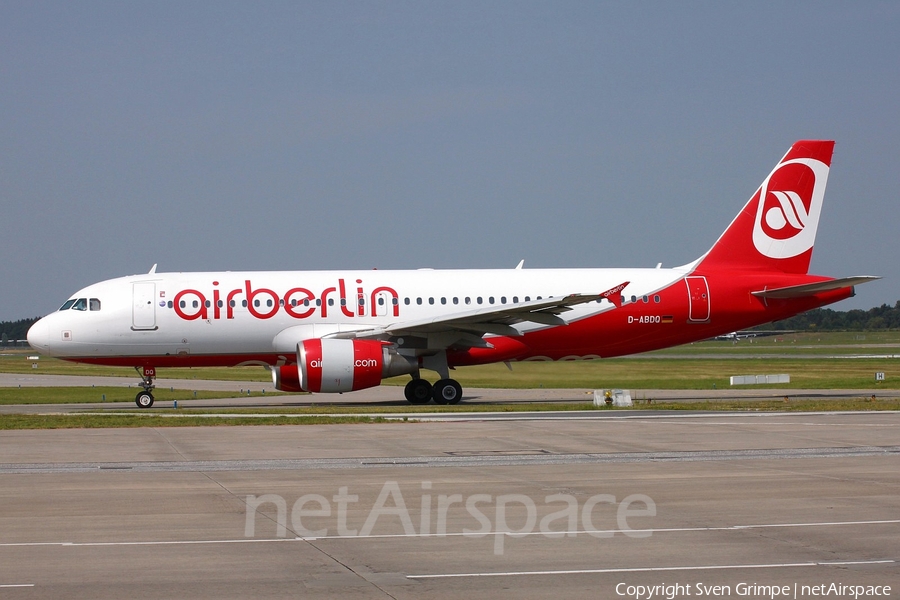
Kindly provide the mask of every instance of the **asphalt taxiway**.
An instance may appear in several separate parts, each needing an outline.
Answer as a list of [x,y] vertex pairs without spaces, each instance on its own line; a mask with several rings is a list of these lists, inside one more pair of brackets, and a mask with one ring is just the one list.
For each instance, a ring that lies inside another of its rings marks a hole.
[[[137,388],[135,380],[121,377],[92,377],[31,374],[0,374],[0,387],[122,387],[121,396],[111,395],[106,402],[67,404],[0,405],[0,414],[28,414],[115,411],[136,408],[132,399]],[[344,394],[314,395],[298,394],[224,398],[194,399],[178,402],[182,408],[216,409],[333,406],[336,411],[349,406],[409,406],[400,387],[387,385]],[[684,403],[724,400],[771,400],[775,399],[896,397],[899,390],[876,388],[834,390],[812,389],[763,389],[752,387],[738,387],[729,389],[685,390],[640,389],[630,391],[635,401],[675,402]],[[592,402],[594,389],[556,389],[548,388],[526,389],[465,388],[463,402],[469,404]],[[201,390],[243,394],[249,391],[271,394],[275,391],[271,383],[229,381],[171,379],[157,379],[156,384],[160,389]],[[157,401],[155,408],[172,408],[172,403]]]
[[830,584],[892,587],[892,598],[900,588],[900,413],[649,415],[623,419],[585,420],[564,418],[343,425],[4,431],[0,438],[0,595],[5,598],[232,598],[265,597],[455,598],[625,598],[630,586],[689,585],[690,598],[712,585],[727,586],[735,598],[740,584],[795,586]]

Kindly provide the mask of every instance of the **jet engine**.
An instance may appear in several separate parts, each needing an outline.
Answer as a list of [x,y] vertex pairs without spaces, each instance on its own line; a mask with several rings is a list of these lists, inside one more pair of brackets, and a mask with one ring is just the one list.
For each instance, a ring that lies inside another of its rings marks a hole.
[[330,393],[353,391],[376,386],[385,378],[414,372],[418,367],[417,358],[400,355],[394,346],[379,341],[334,339],[310,339],[297,344],[297,364],[273,368],[273,381],[277,390],[292,392],[300,391]]

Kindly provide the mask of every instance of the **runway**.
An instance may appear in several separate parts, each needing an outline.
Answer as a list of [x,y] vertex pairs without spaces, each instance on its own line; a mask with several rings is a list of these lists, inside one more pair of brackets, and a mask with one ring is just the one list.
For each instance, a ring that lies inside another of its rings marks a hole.
[[900,413],[828,414],[728,414],[595,420],[559,419],[483,420],[345,425],[8,431],[0,438],[0,587],[3,598],[176,598],[318,597],[401,598],[626,598],[628,590],[664,584],[678,597],[714,596],[711,585],[736,597],[770,597],[769,593],[739,594],[738,585],[797,586],[798,598],[819,584],[893,586],[887,597],[897,597],[900,581]]

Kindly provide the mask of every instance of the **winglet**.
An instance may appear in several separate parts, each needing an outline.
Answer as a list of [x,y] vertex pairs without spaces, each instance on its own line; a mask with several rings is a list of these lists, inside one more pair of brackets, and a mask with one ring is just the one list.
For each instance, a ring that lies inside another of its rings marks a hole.
[[630,284],[630,281],[626,281],[600,294],[601,297],[608,300],[618,308],[622,305],[621,293],[626,286]]

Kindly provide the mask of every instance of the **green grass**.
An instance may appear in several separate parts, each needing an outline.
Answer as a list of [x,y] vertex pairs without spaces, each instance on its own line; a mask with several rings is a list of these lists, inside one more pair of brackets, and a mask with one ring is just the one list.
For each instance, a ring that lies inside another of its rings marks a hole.
[[[632,357],[596,361],[555,363],[533,362],[513,363],[512,373],[503,364],[458,368],[452,375],[465,387],[510,388],[541,388],[706,389],[730,387],[728,378],[733,375],[788,373],[792,379],[791,384],[771,386],[780,388],[849,389],[876,387],[875,372],[885,372],[886,380],[876,386],[885,389],[900,389],[900,358],[810,358],[797,355],[855,356],[862,355],[879,356],[900,354],[900,331],[877,331],[873,332],[804,332],[741,340],[737,344],[727,341],[705,341]],[[0,356],[0,372],[108,376],[124,377],[136,383],[138,379],[133,369],[76,364],[50,358],[41,358],[37,369],[32,369],[26,350],[12,350]],[[266,382],[270,380],[269,372],[260,366],[230,368],[160,369],[161,377],[202,380],[207,379]],[[384,381],[388,385],[405,385],[409,378],[403,376]],[[738,360],[732,356],[750,357]],[[767,386],[752,386],[759,390]]]
[[[555,363],[533,362],[514,363],[512,373],[503,364],[459,368],[452,375],[465,387],[510,388],[566,388],[697,389],[728,388],[730,375],[789,373],[792,380],[791,384],[752,387],[759,389],[771,387],[792,389],[805,388],[817,389],[900,388],[900,360],[882,357],[900,353],[900,331],[876,331],[872,332],[801,332],[741,340],[736,343],[725,341],[705,341],[632,357],[596,361]],[[133,369],[77,364],[50,358],[40,358],[38,369],[32,369],[27,350],[10,350],[0,356],[0,372],[124,377],[137,383],[138,378]],[[160,369],[161,377],[193,380],[218,379],[252,382],[269,382],[269,371],[260,367],[237,367],[233,368]],[[409,380],[405,376],[384,381],[388,385],[404,385]],[[885,372],[887,381],[875,385],[875,372]],[[882,356],[878,358],[831,358],[831,356],[860,356]],[[829,356],[825,358],[811,358],[798,355]],[[734,355],[748,358],[736,360]],[[114,398],[122,399],[121,391]],[[161,400],[183,399],[165,397]]]
[[[121,377],[139,381],[140,377],[133,368],[104,366],[74,363],[50,357],[40,357],[37,370],[31,367],[33,361],[27,360],[27,356],[33,356],[34,351],[6,350],[0,357],[0,373],[22,373],[56,375],[97,376]],[[173,379],[220,380],[260,382],[271,382],[271,373],[261,366],[240,367],[168,368],[160,370],[160,376]]]
[[[25,388],[0,388],[0,405],[31,404],[88,403],[132,401],[140,388],[106,387],[27,387]],[[158,388],[153,391],[154,398],[158,402],[187,401],[195,399],[248,397],[246,393],[232,392],[176,390]],[[279,393],[262,394],[258,392],[252,392],[249,397],[271,396],[275,397],[284,395]]]
[[[408,419],[389,419],[390,413],[410,411],[410,407],[356,407],[341,409],[342,413],[358,413],[333,416],[322,414],[311,414],[311,411],[327,412],[334,407],[280,409],[279,413],[296,413],[291,415],[217,417],[213,416],[202,416],[203,412],[171,411],[155,411],[151,414],[119,414],[23,415],[0,415],[0,430],[33,429],[227,426],[298,425],[392,423],[403,423]],[[836,399],[815,399],[673,403],[643,402],[630,409],[607,407],[596,407],[588,403],[547,404],[527,405],[523,404],[427,407],[414,407],[417,413],[439,412],[520,411],[545,410],[593,410],[615,412],[626,410],[652,411],[681,410],[768,412],[878,411],[900,410],[900,398],[840,398]],[[243,413],[264,414],[264,409],[226,411],[239,415]]]
[[653,402],[649,404],[643,403],[636,405],[635,409],[650,410],[709,411],[768,412],[826,412],[849,411],[900,411],[900,398],[819,398],[806,398],[794,399],[789,397],[785,400],[737,400],[678,402]]
[[786,333],[769,336],[742,339],[736,342],[725,340],[711,340],[693,343],[648,353],[653,356],[704,354],[742,355],[747,354],[777,354],[781,355],[802,354],[850,355],[863,354],[889,354],[900,353],[900,331],[852,332],[807,332]]
[[[775,354],[786,356],[801,354],[849,355],[870,354],[900,354],[900,331],[880,330],[865,332],[821,332],[807,331],[744,339],[734,343],[730,341],[703,341],[648,353],[642,356],[656,357],[719,354],[723,356]],[[260,367],[213,368],[174,368],[161,370],[162,376],[183,379],[226,379],[240,381],[269,381],[268,371]],[[126,367],[111,367],[77,364],[42,356],[36,372],[50,374],[115,376],[135,378],[134,369]],[[35,353],[31,350],[9,349],[0,353],[0,372],[17,373],[32,372],[31,363],[26,357]]]
[[639,398],[631,409],[593,405],[592,399],[581,402],[542,403],[538,402],[498,404],[486,403],[482,404],[434,405],[413,406],[405,404],[394,406],[345,406],[339,405],[209,409],[192,409],[188,406],[175,410],[165,410],[165,414],[284,414],[311,415],[315,414],[342,415],[384,415],[413,413],[424,416],[429,414],[497,412],[595,411],[645,410],[654,411],[664,410],[755,411],[765,410],[776,411],[869,411],[900,410],[900,393],[897,397],[879,397],[874,400],[870,397],[824,398],[748,399],[698,401],[686,400],[676,402]]
[[[891,398],[892,391],[900,389],[900,360],[882,356],[900,354],[900,332],[804,332],[741,340],[700,342],[634,357],[581,362],[515,362],[511,373],[503,364],[460,368],[451,375],[465,387],[532,389],[542,388],[698,389],[730,389],[729,376],[784,373],[791,374],[791,384],[741,386],[741,389],[881,389],[880,398],[852,398],[651,402],[640,401],[635,410],[775,411],[779,412],[900,410],[900,398]],[[391,413],[577,410],[621,410],[607,407],[594,407],[589,396],[582,402],[559,403],[463,404],[452,406],[412,406],[402,403],[399,389],[395,406],[349,406],[334,396],[316,396],[322,403],[312,406],[290,406],[293,398],[307,403],[308,397],[269,394],[289,406],[218,410],[189,408],[191,399],[239,397],[244,393],[156,389],[157,408],[147,414],[130,414],[108,409],[110,414],[32,415],[0,415],[0,429],[214,426],[359,423],[384,422]],[[138,377],[132,368],[84,365],[43,357],[32,370],[28,350],[6,350],[0,357],[0,373],[46,374],[123,377],[134,382],[134,387],[72,387],[0,388],[0,404],[81,403],[106,402],[131,402],[138,389]],[[260,367],[161,369],[161,377],[191,380],[229,380],[241,382],[269,382],[269,371]],[[405,386],[407,376],[385,380],[386,385]],[[158,408],[165,402],[182,402],[180,410]],[[885,372],[886,382],[875,383],[875,372]],[[212,412],[226,412],[236,417],[202,416]],[[868,355],[874,358],[849,358]]]
[[[552,388],[686,389],[730,389],[730,375],[791,374],[791,384],[740,386],[756,389],[776,388],[797,389],[867,389],[871,388],[900,389],[900,359],[750,359],[744,360],[722,359],[680,359],[623,358],[594,361],[566,362],[533,362],[513,363],[512,373],[503,364],[461,368],[454,371],[453,375],[463,387],[493,387],[519,389]],[[396,378],[385,383],[405,386],[407,379]],[[876,385],[875,372],[884,372],[886,380]]]

